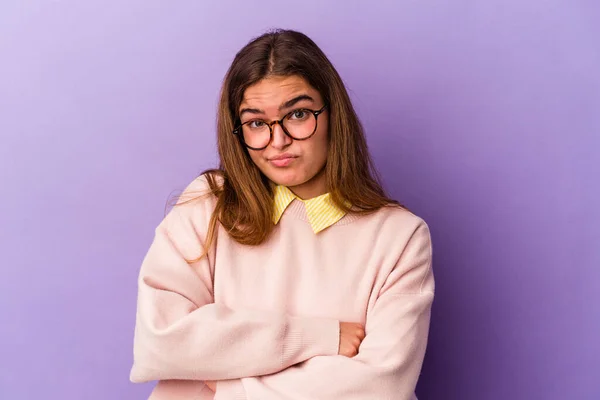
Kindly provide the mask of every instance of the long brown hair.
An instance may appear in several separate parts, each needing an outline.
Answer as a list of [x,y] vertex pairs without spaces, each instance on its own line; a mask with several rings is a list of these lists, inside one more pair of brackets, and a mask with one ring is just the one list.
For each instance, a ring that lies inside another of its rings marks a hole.
[[[245,90],[250,86],[269,76],[300,76],[319,92],[329,107],[329,146],[325,170],[328,191],[336,205],[347,212],[366,214],[374,212],[385,206],[403,206],[387,196],[382,187],[368,150],[363,128],[356,114],[342,80],[332,64],[318,46],[307,35],[291,30],[274,30],[252,40],[237,53],[224,79],[220,95],[217,123],[219,168],[204,171],[213,195],[217,197],[216,207],[210,220],[206,249],[209,249],[215,234],[218,221],[233,239],[242,244],[259,245],[267,239],[274,226],[272,218],[274,204],[272,191],[269,181],[252,161],[247,150],[233,132],[239,116],[238,112]],[[351,204],[351,209],[346,205],[344,199]]]

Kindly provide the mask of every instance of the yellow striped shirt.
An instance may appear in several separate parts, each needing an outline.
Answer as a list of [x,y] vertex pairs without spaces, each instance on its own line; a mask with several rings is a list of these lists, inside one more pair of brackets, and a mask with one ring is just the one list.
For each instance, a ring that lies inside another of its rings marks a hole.
[[277,185],[274,188],[274,211],[273,220],[274,224],[278,223],[285,210],[294,199],[298,199],[304,203],[309,222],[315,234],[327,228],[343,218],[346,213],[338,207],[333,202],[329,193],[307,200],[303,200],[296,196],[287,186]]

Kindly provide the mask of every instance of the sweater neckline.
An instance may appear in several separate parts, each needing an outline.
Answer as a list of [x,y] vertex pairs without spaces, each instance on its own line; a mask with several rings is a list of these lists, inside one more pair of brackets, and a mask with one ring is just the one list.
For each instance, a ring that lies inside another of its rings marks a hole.
[[[284,212],[282,216],[289,216],[304,221],[309,222],[309,219],[306,210],[305,206],[302,201],[295,199],[288,205]],[[342,218],[330,226],[337,226],[350,224],[360,218],[360,215],[353,213],[346,213]]]

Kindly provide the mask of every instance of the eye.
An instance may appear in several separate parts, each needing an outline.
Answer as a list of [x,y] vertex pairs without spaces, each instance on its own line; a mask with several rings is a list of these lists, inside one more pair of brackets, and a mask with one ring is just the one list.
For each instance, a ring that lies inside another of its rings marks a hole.
[[307,118],[308,116],[308,112],[307,110],[299,109],[300,110],[296,110],[291,113],[289,118],[293,120],[303,120]]
[[254,120],[247,123],[247,124],[250,128],[255,129],[262,128],[265,124],[265,122],[261,120]]

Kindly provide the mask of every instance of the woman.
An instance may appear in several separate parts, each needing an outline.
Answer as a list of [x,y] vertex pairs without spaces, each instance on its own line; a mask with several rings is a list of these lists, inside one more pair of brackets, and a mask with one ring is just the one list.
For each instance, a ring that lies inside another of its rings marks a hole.
[[156,229],[155,238],[141,266],[131,381],[135,382],[158,381],[150,399],[261,399],[412,399],[425,352],[434,290],[429,229],[424,221],[387,197],[376,179],[362,130],[339,74],[315,43],[299,32],[278,30],[264,35],[247,44],[236,56],[224,80],[218,114],[219,169],[206,172],[190,184],[179,201]]

